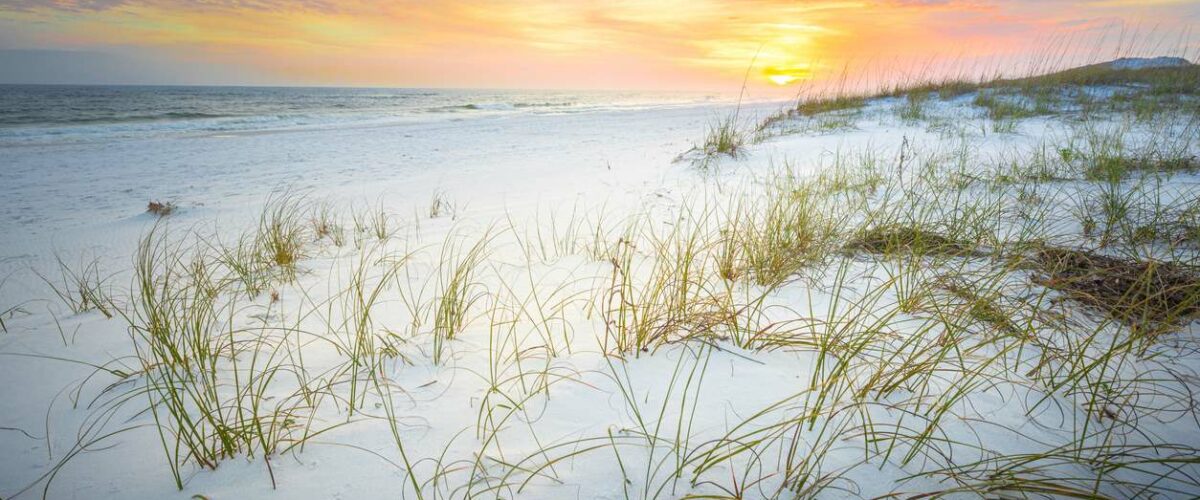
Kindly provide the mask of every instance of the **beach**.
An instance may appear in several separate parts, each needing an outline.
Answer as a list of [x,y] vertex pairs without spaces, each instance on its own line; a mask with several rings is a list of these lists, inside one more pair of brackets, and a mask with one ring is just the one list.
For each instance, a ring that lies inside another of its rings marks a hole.
[[[10,119],[0,130],[5,180],[0,190],[1,378],[0,497],[253,498],[811,498],[995,494],[1165,498],[1196,493],[1197,409],[1191,395],[1200,360],[1194,347],[1197,239],[1192,227],[1200,197],[1195,89],[1165,93],[1158,79],[1080,84],[1065,77],[1050,84],[950,86],[802,101],[695,94],[276,90],[213,98],[218,89],[74,89],[135,94],[121,99],[145,106],[147,93],[166,95],[154,111],[105,108],[85,124],[54,117]],[[399,96],[422,103],[391,107],[361,102]],[[1194,82],[1194,65],[1172,70],[1169,82]],[[731,123],[734,137],[719,141],[720,123]]]

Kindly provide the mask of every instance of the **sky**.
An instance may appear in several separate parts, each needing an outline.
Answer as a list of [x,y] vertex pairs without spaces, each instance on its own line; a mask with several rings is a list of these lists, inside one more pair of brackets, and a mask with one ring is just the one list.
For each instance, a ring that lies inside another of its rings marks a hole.
[[605,0],[0,0],[0,83],[306,85],[558,89],[729,90],[746,81],[753,87],[784,89],[853,72],[858,82],[871,70],[903,68],[901,73],[1023,71],[1049,63],[1097,62],[1121,55],[1192,55],[1200,52],[1200,11],[1200,0],[657,0],[651,1]]

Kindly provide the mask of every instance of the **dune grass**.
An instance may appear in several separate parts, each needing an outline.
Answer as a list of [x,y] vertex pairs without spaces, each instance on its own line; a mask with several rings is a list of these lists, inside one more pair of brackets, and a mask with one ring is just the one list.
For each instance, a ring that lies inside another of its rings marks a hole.
[[461,236],[450,233],[442,245],[437,285],[437,300],[433,310],[433,360],[436,365],[442,361],[446,344],[459,336],[472,318],[472,309],[483,297],[484,290],[479,287],[476,276],[477,271],[487,257],[488,247],[491,237],[487,233],[473,242],[463,240]]
[[345,228],[338,218],[334,207],[327,203],[318,203],[311,206],[309,218],[312,233],[316,241],[328,240],[338,247],[344,246],[345,242]]
[[76,266],[68,265],[61,256],[56,256],[59,274],[58,279],[52,279],[36,271],[38,276],[67,308],[73,315],[93,310],[97,311],[107,318],[112,318],[114,307],[106,277],[101,274],[98,259],[93,258]]
[[213,258],[204,254],[188,255],[186,249],[171,241],[161,229],[154,229],[141,241],[135,263],[135,295],[129,310],[120,310],[121,319],[128,324],[145,388],[136,389],[148,399],[147,406],[158,427],[162,446],[177,486],[183,488],[184,468],[191,464],[214,470],[221,460],[241,454],[269,458],[298,435],[308,409],[299,392],[277,399],[272,389],[284,383],[282,375],[296,369],[283,356],[287,345],[279,341],[286,332],[264,325],[256,328],[235,326],[230,320],[241,306],[222,297],[220,283],[213,280]]
[[700,150],[707,159],[721,155],[734,157],[738,156],[746,142],[745,134],[742,130],[735,113],[717,119],[708,125]]
[[294,275],[296,265],[304,256],[305,243],[308,239],[308,225],[304,224],[303,215],[308,209],[308,201],[303,197],[287,192],[275,193],[268,201],[260,217],[255,244],[262,260],[273,265],[287,275]]
[[429,219],[438,218],[444,216],[448,216],[456,219],[458,210],[456,205],[448,199],[444,192],[439,191],[434,193],[428,211]]

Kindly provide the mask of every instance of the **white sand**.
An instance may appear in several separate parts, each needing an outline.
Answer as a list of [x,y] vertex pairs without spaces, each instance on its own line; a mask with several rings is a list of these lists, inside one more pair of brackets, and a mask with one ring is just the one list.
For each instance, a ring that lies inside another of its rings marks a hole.
[[[1023,120],[1015,133],[994,133],[968,96],[931,104],[931,114],[955,121],[954,131],[895,118],[901,99],[874,100],[849,130],[783,135],[749,147],[739,159],[721,158],[714,173],[700,174],[690,163],[671,161],[702,137],[706,123],[730,109],[725,105],[468,120],[444,123],[114,141],[110,143],[10,148],[4,152],[12,170],[0,190],[0,274],[13,276],[0,292],[0,309],[30,298],[0,336],[0,497],[7,498],[33,484],[19,499],[42,495],[40,477],[68,454],[79,437],[126,429],[67,462],[48,488],[51,498],[364,498],[414,496],[388,425],[381,419],[360,416],[308,442],[303,450],[272,457],[270,473],[261,457],[224,459],[216,471],[187,466],[182,492],[174,486],[156,430],[141,395],[109,416],[105,403],[142,382],[95,372],[87,363],[134,367],[127,325],[94,312],[73,315],[52,299],[28,268],[52,274],[55,250],[69,262],[95,254],[117,290],[127,294],[130,263],[137,240],[156,220],[142,212],[148,199],[170,199],[181,207],[167,222],[175,235],[190,228],[231,238],[253,224],[267,195],[283,186],[350,211],[378,205],[392,215],[397,237],[372,255],[415,250],[403,279],[419,298],[432,299],[440,246],[450,233],[476,239],[490,226],[497,237],[480,278],[487,293],[483,302],[525,300],[531,291],[544,305],[582,298],[548,314],[558,356],[531,348],[524,367],[505,365],[503,371],[561,375],[546,394],[532,394],[491,443],[480,443],[476,425],[488,391],[488,339],[514,335],[530,348],[543,340],[527,321],[507,332],[491,329],[482,306],[459,339],[450,342],[446,363],[433,365],[427,325],[409,333],[409,313],[395,289],[387,291],[372,315],[376,332],[399,332],[402,356],[387,363],[404,446],[427,496],[533,498],[676,498],[689,494],[717,494],[739,481],[767,478],[745,494],[752,499],[777,486],[779,455],[762,456],[760,464],[715,464],[693,484],[691,475],[672,481],[675,456],[636,437],[642,426],[698,449],[761,410],[783,402],[760,426],[804,402],[789,399],[807,387],[817,356],[803,350],[748,352],[723,344],[702,361],[699,389],[671,376],[690,373],[700,344],[675,344],[625,362],[600,355],[604,323],[584,305],[610,276],[609,265],[582,254],[526,256],[512,238],[539,227],[602,214],[614,222],[631,213],[649,212],[653,224],[667,224],[685,199],[717,199],[787,163],[801,171],[819,171],[839,153],[875,150],[889,169],[903,141],[922,151],[950,151],[964,141],[981,164],[1028,148],[1067,129],[1053,117]],[[954,439],[1006,453],[1043,450],[1046,443],[1061,442],[1090,417],[1068,404],[1030,417],[1024,409],[1042,393],[1015,383],[978,388],[941,427]],[[296,283],[276,285],[282,301],[270,307],[264,295],[236,314],[239,324],[278,323],[329,333],[324,314],[340,317],[340,295],[365,249],[314,244]],[[897,482],[933,462],[918,458],[904,467],[875,457],[863,466],[863,445],[849,434],[836,440],[820,470],[827,473],[853,466],[840,485],[861,496],[947,487],[927,479]],[[493,493],[481,481],[468,490],[475,453],[484,446],[486,470],[503,475],[501,461],[538,460],[537,449],[586,439],[556,452],[622,442],[560,462],[518,491],[525,476]],[[771,300],[798,309],[822,311],[829,295],[802,281],[777,289]],[[1138,426],[1162,441],[1200,446],[1197,424],[1190,417]],[[305,366],[316,375],[343,362],[333,348],[317,346],[306,352]],[[316,426],[329,426],[349,417],[343,405],[330,402],[321,407]],[[428,218],[428,207],[438,191],[455,206],[455,217]],[[871,412],[878,426],[904,418],[883,399]],[[1185,373],[1200,365],[1200,356],[1185,353],[1176,362]],[[743,111],[748,121],[775,109],[763,103]],[[801,443],[816,443],[821,426],[800,433]],[[373,394],[364,411],[370,417],[384,414]],[[978,457],[964,444],[954,459],[965,463]],[[508,396],[523,394],[517,382],[503,386]],[[1172,181],[1186,186],[1197,178],[1179,175]],[[448,475],[435,477],[439,459]],[[84,364],[25,355],[56,356]]]

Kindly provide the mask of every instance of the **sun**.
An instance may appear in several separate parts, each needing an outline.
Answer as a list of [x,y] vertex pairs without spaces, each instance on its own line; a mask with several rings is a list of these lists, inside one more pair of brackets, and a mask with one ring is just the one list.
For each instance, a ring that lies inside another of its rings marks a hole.
[[776,85],[781,86],[785,86],[800,80],[800,78],[795,76],[789,75],[775,74],[777,75],[768,75],[767,79]]
[[812,74],[812,70],[808,65],[796,64],[783,66],[771,66],[764,68],[763,73],[767,80],[778,86],[785,86],[810,78]]

